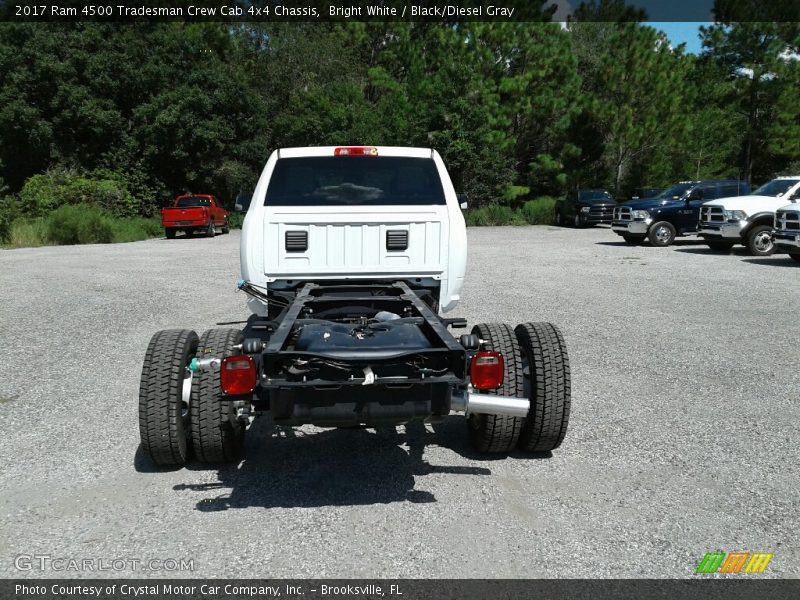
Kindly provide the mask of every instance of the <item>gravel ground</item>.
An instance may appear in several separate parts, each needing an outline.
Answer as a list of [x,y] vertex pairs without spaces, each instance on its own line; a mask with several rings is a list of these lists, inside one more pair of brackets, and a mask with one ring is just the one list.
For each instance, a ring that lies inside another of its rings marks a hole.
[[[784,256],[756,260],[740,253],[717,256],[691,240],[667,249],[625,246],[608,228],[580,230],[537,227],[471,229],[468,279],[457,314],[470,322],[547,320],[563,327],[573,369],[573,413],[564,445],[547,458],[519,455],[490,460],[474,455],[466,445],[463,417],[453,416],[444,425],[397,428],[396,433],[307,427],[276,433],[261,418],[250,430],[244,462],[225,469],[153,470],[138,450],[137,397],[141,363],[149,337],[160,328],[187,327],[202,331],[220,322],[245,318],[244,296],[233,292],[238,273],[238,233],[209,239],[155,240],[130,244],[0,251],[0,340],[3,350],[0,372],[0,575],[46,577],[81,573],[14,569],[17,554],[84,559],[193,559],[194,571],[169,575],[208,577],[691,577],[706,551],[762,551],[776,554],[764,576],[800,577],[800,491],[798,348],[800,324],[800,267]],[[86,575],[148,576],[165,573],[126,569]]]

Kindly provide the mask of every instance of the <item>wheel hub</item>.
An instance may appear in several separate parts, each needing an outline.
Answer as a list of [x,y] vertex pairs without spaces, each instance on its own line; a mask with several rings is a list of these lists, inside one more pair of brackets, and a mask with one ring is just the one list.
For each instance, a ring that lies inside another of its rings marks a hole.
[[181,407],[181,415],[184,420],[189,419],[189,410],[191,399],[191,395],[193,376],[192,370],[188,366],[184,368],[184,377],[182,386]]
[[765,231],[756,235],[754,239],[754,247],[760,252],[769,252],[773,245],[770,234]]
[[656,237],[659,241],[664,243],[668,242],[671,236],[669,229],[666,227],[662,226],[657,229],[655,233]]

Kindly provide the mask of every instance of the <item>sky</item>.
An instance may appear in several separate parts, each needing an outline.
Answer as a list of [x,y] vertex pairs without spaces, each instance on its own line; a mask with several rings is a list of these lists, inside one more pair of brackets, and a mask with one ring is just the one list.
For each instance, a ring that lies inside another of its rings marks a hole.
[[674,47],[681,43],[686,43],[686,53],[700,54],[702,48],[699,36],[699,26],[708,25],[712,23],[700,22],[647,22],[645,24],[665,32]]

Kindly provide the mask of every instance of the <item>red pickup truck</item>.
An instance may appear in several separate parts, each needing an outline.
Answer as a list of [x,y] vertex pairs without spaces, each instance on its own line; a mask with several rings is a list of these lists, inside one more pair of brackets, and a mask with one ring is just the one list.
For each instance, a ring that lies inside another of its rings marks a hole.
[[168,239],[173,239],[178,231],[183,231],[188,235],[193,234],[197,231],[203,231],[207,237],[214,237],[218,228],[223,233],[229,233],[228,212],[220,206],[215,196],[204,194],[184,194],[176,197],[174,206],[162,209],[161,215],[162,225]]

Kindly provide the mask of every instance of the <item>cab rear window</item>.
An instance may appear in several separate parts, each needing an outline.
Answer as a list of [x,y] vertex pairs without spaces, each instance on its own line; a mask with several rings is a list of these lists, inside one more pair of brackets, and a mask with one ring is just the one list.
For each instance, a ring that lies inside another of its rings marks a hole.
[[427,158],[385,157],[331,156],[321,157],[285,158],[277,160],[265,197],[265,206],[306,206],[445,205],[444,191],[434,161]]
[[179,208],[202,207],[210,207],[211,204],[209,198],[195,197],[179,198],[175,206]]

